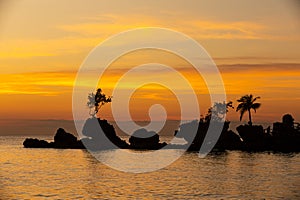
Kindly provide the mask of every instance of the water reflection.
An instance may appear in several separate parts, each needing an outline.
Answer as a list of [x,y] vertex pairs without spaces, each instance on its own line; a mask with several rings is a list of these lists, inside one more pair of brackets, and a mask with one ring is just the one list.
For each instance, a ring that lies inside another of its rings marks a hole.
[[[168,167],[155,172],[140,174],[125,173],[114,170],[99,162],[85,150],[26,149],[16,145],[14,140],[13,145],[0,145],[0,164],[1,168],[0,175],[0,199],[33,199],[37,198],[62,199],[92,199],[117,198],[130,199],[134,198],[165,199],[259,199],[299,199],[299,168],[300,154],[251,153],[235,151],[217,153],[212,153],[200,160],[197,153],[186,153],[179,159]],[[98,152],[107,158],[118,157],[118,150]],[[180,153],[179,150],[170,150],[169,154]],[[153,159],[153,162],[160,162],[165,158]]]

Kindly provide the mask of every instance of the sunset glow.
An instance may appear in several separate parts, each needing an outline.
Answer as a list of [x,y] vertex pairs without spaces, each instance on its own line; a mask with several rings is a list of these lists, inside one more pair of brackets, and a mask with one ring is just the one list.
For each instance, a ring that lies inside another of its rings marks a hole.
[[[197,40],[209,53],[221,72],[228,98],[236,104],[236,99],[245,94],[251,93],[261,97],[262,107],[254,117],[254,121],[272,121],[279,120],[284,113],[291,113],[296,121],[300,120],[300,109],[299,105],[300,95],[299,87],[300,83],[300,40],[299,5],[293,1],[263,1],[259,7],[249,1],[220,2],[218,8],[208,1],[192,1],[188,3],[184,1],[170,1],[141,3],[141,1],[114,1],[110,2],[102,1],[93,1],[93,6],[81,6],[84,1],[64,1],[59,3],[52,1],[39,1],[26,0],[0,2],[0,87],[1,119],[59,119],[72,120],[72,90],[77,71],[85,58],[92,49],[107,38],[122,31],[134,28],[149,27],[162,27],[179,31]],[[177,56],[167,52],[154,50],[145,50],[130,53],[121,57],[111,64],[98,84],[106,94],[110,95],[118,79],[130,68],[147,63],[161,63],[177,69],[183,76],[189,80],[197,95],[200,105],[201,112],[204,116],[210,104],[208,90],[201,76],[194,72],[193,68],[188,62]],[[148,120],[148,110],[151,104],[162,103],[168,112],[168,119],[178,120],[180,115],[176,98],[169,90],[158,85],[149,85],[146,87],[138,89],[131,99],[131,114],[135,120]],[[109,106],[104,106],[100,114],[108,119],[114,120]],[[228,113],[229,120],[238,121],[238,114],[233,110]],[[160,73],[161,79],[167,79],[171,77],[166,73]],[[148,71],[148,76],[157,76],[157,72]],[[168,11],[164,12],[161,8],[168,6]],[[125,89],[131,86],[123,85]]]

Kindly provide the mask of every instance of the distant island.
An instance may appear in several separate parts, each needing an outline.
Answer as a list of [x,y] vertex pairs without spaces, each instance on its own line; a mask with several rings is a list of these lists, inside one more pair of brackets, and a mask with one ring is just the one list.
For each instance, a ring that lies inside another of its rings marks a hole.
[[[178,138],[182,138],[186,140],[188,144],[180,145],[169,144],[167,148],[184,148],[190,151],[199,151],[210,125],[219,125],[224,124],[220,137],[217,141],[205,141],[208,142],[217,142],[213,150],[221,151],[228,150],[257,151],[292,152],[300,152],[300,127],[299,123],[295,123],[292,115],[286,114],[282,117],[282,121],[273,123],[273,128],[269,127],[265,129],[260,125],[252,125],[251,110],[255,111],[259,108],[261,104],[255,101],[261,97],[253,97],[253,95],[246,95],[238,99],[239,104],[236,111],[240,112],[240,121],[245,113],[249,113],[249,123],[236,127],[237,133],[229,129],[230,121],[224,121],[224,117],[229,108],[233,108],[232,102],[215,103],[213,107],[209,108],[206,116],[194,121],[180,125],[179,130],[174,130],[174,136]],[[129,139],[129,144],[118,136],[113,126],[105,120],[95,117],[99,110],[104,104],[111,102],[111,97],[107,97],[103,94],[101,89],[98,89],[96,94],[91,93],[88,97],[89,100],[87,104],[90,109],[90,113],[91,117],[85,121],[82,133],[85,137],[79,140],[72,134],[67,132],[62,128],[58,129],[54,137],[54,142],[49,142],[42,140],[30,138],[26,138],[23,144],[25,148],[50,148],[73,149],[82,149],[97,150],[117,148],[126,149],[133,149],[156,150],[165,147],[167,143],[161,143],[158,133],[144,129],[136,130]],[[191,137],[191,130],[197,130],[195,137]]]
[[[83,133],[86,137],[79,140],[73,134],[66,132],[63,128],[59,128],[56,133],[54,137],[54,142],[48,142],[44,140],[35,139],[31,138],[26,138],[23,144],[25,148],[48,148],[71,149],[86,149],[87,146],[91,150],[99,150],[116,148],[127,149],[140,149],[157,150],[168,144],[164,143],[160,143],[158,134],[154,132],[149,132],[145,129],[140,129],[134,132],[132,136],[129,139],[130,144],[120,138],[116,134],[114,127],[105,120],[101,120],[98,118],[89,118],[85,123],[83,130]],[[147,137],[149,133],[152,136]]]

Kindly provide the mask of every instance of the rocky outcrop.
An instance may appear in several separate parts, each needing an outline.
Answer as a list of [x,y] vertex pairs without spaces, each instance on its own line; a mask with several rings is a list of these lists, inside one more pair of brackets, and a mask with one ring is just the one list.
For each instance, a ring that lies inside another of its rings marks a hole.
[[[218,126],[218,122],[214,122],[210,125],[210,123],[205,121],[194,121],[184,124],[180,125],[180,129],[175,132],[175,136],[179,138],[184,138],[188,144],[181,146],[188,149],[188,151],[199,151],[204,142],[207,144],[216,142],[216,144],[213,148],[218,151],[227,150],[259,151],[288,152],[300,152],[300,130],[294,127],[291,122],[286,122],[289,116],[284,118],[282,123],[278,122],[274,124],[273,134],[270,133],[270,128],[264,130],[263,126],[257,125],[241,125],[237,127],[238,134],[234,133],[233,131],[229,130],[229,122],[225,122],[221,133],[219,138],[213,135],[205,140],[209,126]],[[181,145],[176,145],[173,147],[177,148]]]
[[26,138],[24,142],[23,141],[23,146],[26,148],[52,148],[54,147],[53,142],[50,143],[44,140],[40,140],[35,138],[36,139],[30,138]]
[[[271,134],[270,127],[265,131],[262,126],[254,125],[241,125],[237,127],[238,135],[229,129],[229,122],[221,123],[221,122],[195,121],[180,125],[180,130],[175,132],[175,136],[179,138],[184,138],[188,143],[184,145],[168,145],[168,148],[184,148],[190,151],[199,151],[204,141],[207,145],[216,143],[213,149],[218,151],[227,150],[264,151],[295,152],[300,152],[300,131],[299,124],[295,127],[293,119],[290,115],[285,115],[282,122],[276,122],[273,127],[273,131]],[[85,138],[78,140],[75,136],[61,128],[58,129],[54,137],[54,142],[48,142],[43,140],[28,138],[23,142],[24,148],[51,148],[74,149],[82,149],[86,148],[93,151],[96,150],[120,148],[123,149],[142,149],[155,150],[160,149],[167,145],[166,143],[160,143],[159,135],[157,133],[143,129],[136,130],[129,139],[130,144],[118,137],[113,126],[106,121],[95,117],[86,120],[82,132]],[[213,135],[206,139],[208,129],[215,131],[210,127],[219,127],[222,131],[220,135]]]
[[153,131],[147,131],[146,129],[142,128],[143,129],[136,130],[129,139],[130,144],[130,148],[135,149],[141,149],[156,150],[162,148],[167,145],[164,141],[164,143],[160,143],[159,135]]
[[80,141],[85,145],[87,149],[92,150],[110,149],[119,148],[123,149],[128,148],[129,148],[129,144],[124,140],[123,140],[119,137],[117,135],[113,126],[106,121],[108,120],[100,120],[100,118],[94,118],[94,117],[86,120],[82,131],[83,135],[87,137],[88,138],[84,138]]
[[243,141],[243,143],[242,150],[251,151],[264,151],[271,150],[271,136],[269,133],[265,133],[263,127],[260,125],[251,125],[253,126],[247,125],[241,125],[236,128]]
[[54,148],[59,148],[68,149],[66,148],[73,149],[83,149],[84,147],[81,142],[77,140],[77,137],[76,137],[70,133],[67,133],[63,128],[59,128],[56,133],[54,137]]
[[119,148],[130,148],[129,144],[125,141],[119,138],[116,134],[114,127],[105,120],[101,120],[98,118],[89,118],[85,123],[83,129],[83,135],[87,137],[79,140],[73,134],[66,132],[63,128],[59,128],[56,133],[54,137],[54,142],[48,142],[44,140],[35,139],[31,138],[27,138],[23,143],[25,148],[50,148],[73,149],[82,149],[97,150]]
[[26,148],[53,148],[72,149],[84,149],[84,147],[81,141],[77,140],[77,138],[73,135],[69,133],[67,133],[64,129],[60,128],[59,128],[56,133],[54,137],[54,142],[48,142],[44,140],[42,140],[30,138],[25,139],[24,143],[23,141],[23,146]]
[[282,118],[282,122],[277,122],[273,123],[272,141],[272,145],[271,147],[274,151],[287,152],[300,152],[300,128],[299,123],[294,123],[294,118],[289,114],[285,114]]
[[187,141],[188,151],[199,151],[203,143],[208,131],[209,127],[210,127],[212,132],[214,133],[214,127],[222,130],[222,131],[219,138],[217,135],[211,135],[211,137],[207,138],[206,143],[207,144],[211,144],[216,143],[216,144],[213,149],[222,150],[228,149],[229,150],[240,149],[242,145],[242,142],[239,136],[232,131],[228,131],[229,125],[230,122],[225,122],[224,124],[220,122],[212,122],[211,125],[209,121],[201,121],[199,122],[195,120],[189,123],[184,124],[180,125],[180,130],[175,133],[176,137],[183,138]]
[[241,139],[237,134],[230,130],[227,130],[222,132],[218,141],[214,148],[216,149],[225,150],[233,150],[242,149],[243,143]]

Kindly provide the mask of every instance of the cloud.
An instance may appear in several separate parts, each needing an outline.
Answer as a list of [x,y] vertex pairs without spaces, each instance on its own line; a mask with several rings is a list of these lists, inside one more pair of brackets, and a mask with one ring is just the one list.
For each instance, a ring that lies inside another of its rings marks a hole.
[[[68,32],[71,32],[87,36],[100,35],[98,34],[105,35],[115,33],[126,30],[135,28],[144,27],[164,27],[173,29],[181,31],[191,35],[193,37],[204,39],[262,39],[265,35],[262,34],[261,31],[266,30],[267,27],[261,24],[247,21],[241,22],[242,21],[234,22],[208,21],[189,19],[179,19],[181,18],[171,19],[157,18],[154,16],[149,17],[143,15],[131,14],[124,17],[109,15],[99,16],[99,19],[105,18],[106,20],[98,22],[94,20],[90,22],[75,24],[70,24],[62,25],[58,26],[58,28]],[[170,20],[171,21],[175,22],[170,24]]]
[[95,47],[100,41],[104,39],[99,37],[91,37],[87,38],[83,37],[75,37],[71,36],[69,37],[64,37],[52,39],[43,40],[39,39],[17,39],[1,41],[0,46],[0,59],[7,59],[22,58],[45,57],[59,56],[61,55],[78,54],[76,53],[81,52],[87,48]]
[[[85,22],[70,24],[59,25],[57,28],[67,32],[75,33],[81,35],[88,36],[103,35],[108,36],[130,29],[144,27],[161,27],[168,28],[183,32],[197,39],[203,39],[246,40],[287,40],[291,41],[295,40],[299,41],[300,39],[299,34],[289,33],[281,34],[282,30],[275,26],[262,21],[244,20],[242,21],[238,19],[229,21],[206,19],[208,20],[200,19],[195,19],[191,17],[180,18],[176,13],[172,13],[172,15],[162,15],[156,16],[137,14],[130,13],[132,14],[127,14],[121,17],[119,15],[107,14],[99,15],[92,17],[85,17]],[[274,34],[275,32],[279,34]]]
[[265,63],[263,64],[226,64],[220,65],[218,66],[221,72],[224,73],[244,72],[257,72],[255,73],[266,71],[270,74],[275,72],[276,73],[281,72],[284,74],[288,74],[292,75],[296,73],[294,72],[300,73],[300,63]]
[[36,95],[51,96],[60,94],[66,92],[71,92],[75,75],[75,73],[67,72],[46,72],[42,73],[34,73],[12,74],[0,74],[1,81],[0,84],[0,94],[27,94]]
[[138,14],[128,14],[124,16],[109,14],[90,16],[82,17],[81,23],[73,23],[63,22],[66,24],[53,25],[52,31],[59,32],[55,38],[49,37],[49,39],[19,38],[10,38],[0,42],[0,59],[9,58],[20,58],[45,57],[50,57],[62,55],[68,55],[80,52],[84,49],[91,49],[107,38],[117,33],[131,29],[145,27],[163,27],[173,29],[185,33],[198,40],[273,40],[300,41],[299,35],[288,34],[273,34],[278,32],[277,28],[264,23],[253,21],[225,21],[194,19],[189,17],[185,18],[179,18],[175,15],[167,17],[163,16],[153,16]]

